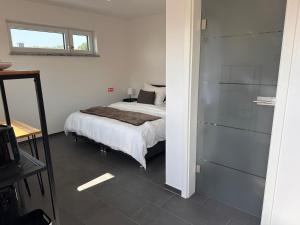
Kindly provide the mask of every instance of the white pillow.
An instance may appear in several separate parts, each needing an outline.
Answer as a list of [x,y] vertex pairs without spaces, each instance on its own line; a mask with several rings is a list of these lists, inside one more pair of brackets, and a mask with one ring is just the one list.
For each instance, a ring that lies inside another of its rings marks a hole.
[[163,103],[166,97],[166,88],[164,87],[156,87],[146,83],[144,83],[144,87],[143,89],[144,91],[155,92],[155,94],[156,94],[154,103],[155,105],[159,105]]

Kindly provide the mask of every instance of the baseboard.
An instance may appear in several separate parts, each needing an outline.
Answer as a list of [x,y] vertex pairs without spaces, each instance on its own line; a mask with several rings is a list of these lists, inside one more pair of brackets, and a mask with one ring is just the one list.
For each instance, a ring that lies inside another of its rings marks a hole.
[[181,196],[181,190],[175,188],[169,185],[165,184],[164,183],[164,187],[166,190],[178,195]]

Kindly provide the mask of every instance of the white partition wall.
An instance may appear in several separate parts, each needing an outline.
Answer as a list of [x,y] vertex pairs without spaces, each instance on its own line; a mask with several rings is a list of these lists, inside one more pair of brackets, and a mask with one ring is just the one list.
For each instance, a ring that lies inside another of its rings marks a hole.
[[200,32],[200,0],[167,0],[166,5],[167,10],[166,15],[166,73],[167,95],[167,107],[166,136],[167,140],[166,163],[166,184],[175,188],[182,192],[182,196],[186,198],[193,194],[195,189],[196,142],[197,120],[198,84]]
[[300,206],[300,193],[299,195],[300,185],[299,175],[300,167],[300,156],[299,145],[300,131],[299,133],[300,123],[299,117],[300,113],[300,53],[300,0],[288,0],[287,5],[285,25],[283,40],[281,60],[277,94],[277,101],[275,110],[270,153],[264,203],[262,218],[262,225],[296,225],[300,224],[300,216],[299,212]]

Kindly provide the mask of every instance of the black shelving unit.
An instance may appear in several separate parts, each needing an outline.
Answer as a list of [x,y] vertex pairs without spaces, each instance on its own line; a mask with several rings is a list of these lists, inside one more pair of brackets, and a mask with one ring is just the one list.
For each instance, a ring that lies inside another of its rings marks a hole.
[[0,188],[3,188],[11,185],[12,184],[24,179],[35,174],[46,170],[46,165],[42,162],[38,160],[24,151],[20,149],[20,161],[17,166],[15,164],[5,169],[5,171],[1,172],[0,177]]
[[3,106],[6,120],[6,124],[11,125],[9,110],[6,94],[4,82],[5,80],[34,79],[37,100],[38,106],[41,129],[45,156],[46,164],[36,159],[20,149],[21,160],[18,168],[14,167],[7,169],[5,173],[0,176],[0,187],[14,184],[29,176],[33,175],[45,170],[47,171],[49,184],[50,194],[51,200],[54,219],[53,224],[60,225],[58,208],[56,196],[54,176],[53,173],[53,168],[50,149],[48,136],[48,132],[42,90],[40,76],[40,71],[0,71],[0,86]]

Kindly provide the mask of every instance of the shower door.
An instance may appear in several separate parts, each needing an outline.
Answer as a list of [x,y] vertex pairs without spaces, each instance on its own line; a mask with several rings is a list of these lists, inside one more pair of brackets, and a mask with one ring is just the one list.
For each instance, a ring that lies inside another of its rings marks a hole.
[[257,216],[261,215],[268,158],[270,139],[273,117],[272,99],[258,97],[275,97],[276,91],[280,58],[285,7],[285,0],[202,0],[202,17],[207,20],[207,28],[202,31],[199,94],[198,142],[197,147],[197,163],[200,167],[200,171],[197,175],[197,191],[206,193],[210,197]]

